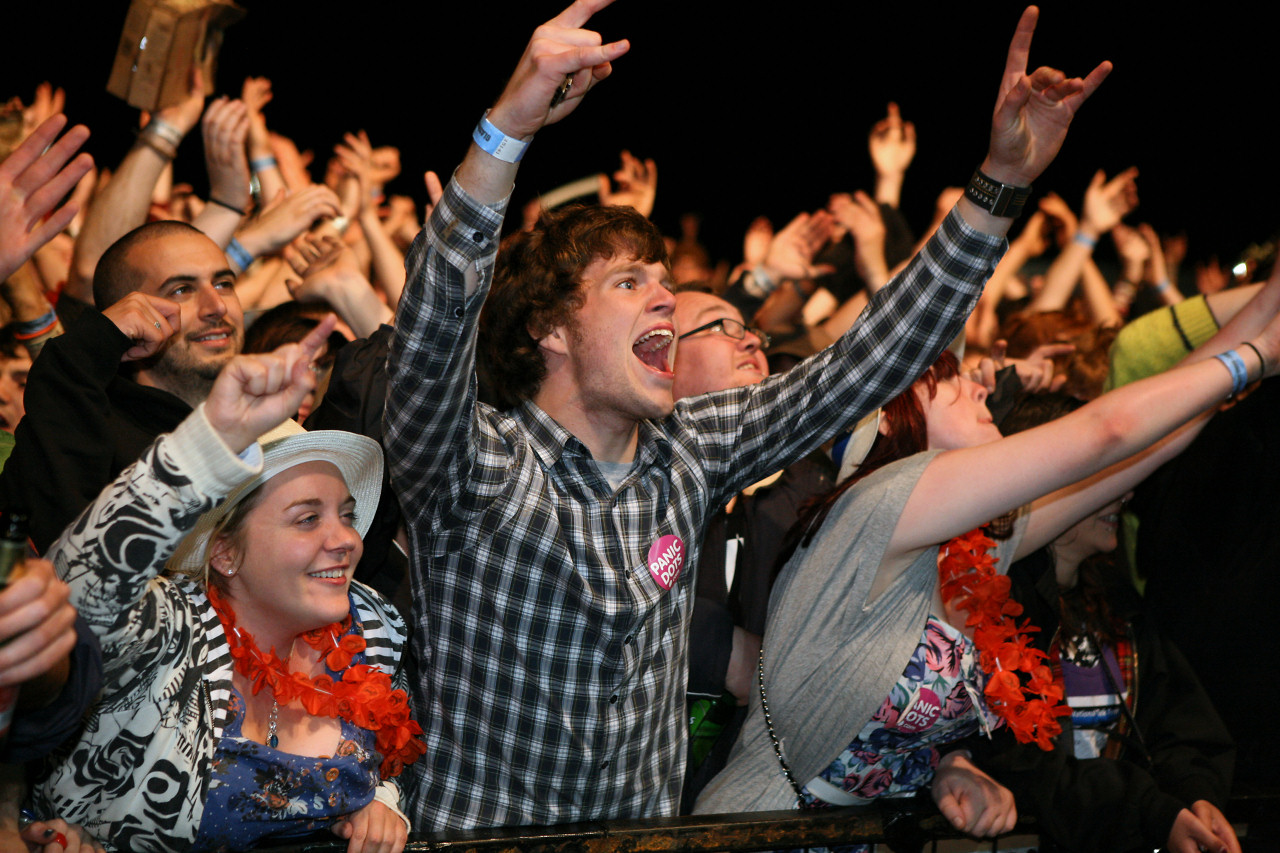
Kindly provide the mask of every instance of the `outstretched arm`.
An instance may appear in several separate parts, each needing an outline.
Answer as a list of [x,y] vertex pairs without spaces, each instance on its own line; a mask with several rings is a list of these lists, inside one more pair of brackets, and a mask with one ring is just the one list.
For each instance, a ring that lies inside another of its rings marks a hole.
[[[940,454],[929,465],[907,503],[891,542],[890,556],[897,556],[949,539],[1036,499],[1019,556],[1042,546],[1085,515],[1121,495],[1188,444],[1203,423],[1203,416],[1230,394],[1234,382],[1228,368],[1212,356],[1234,346],[1251,380],[1280,372],[1280,315],[1275,311],[1280,282],[1277,277],[1223,329],[1177,368],[1105,394],[1077,411],[1042,426],[991,443]],[[1257,350],[1243,344],[1250,340]]]

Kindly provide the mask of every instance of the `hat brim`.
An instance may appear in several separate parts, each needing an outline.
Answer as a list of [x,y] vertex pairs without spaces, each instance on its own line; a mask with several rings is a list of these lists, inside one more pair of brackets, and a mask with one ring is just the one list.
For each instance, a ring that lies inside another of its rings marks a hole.
[[233,489],[222,503],[202,515],[196,525],[183,541],[169,562],[169,569],[186,574],[196,574],[204,571],[210,537],[226,517],[245,497],[277,475],[301,464],[316,461],[327,462],[337,467],[357,507],[355,527],[362,539],[367,533],[378,505],[382,482],[383,458],[380,445],[369,437],[338,430],[316,430],[277,438],[263,444],[263,467],[261,472]]

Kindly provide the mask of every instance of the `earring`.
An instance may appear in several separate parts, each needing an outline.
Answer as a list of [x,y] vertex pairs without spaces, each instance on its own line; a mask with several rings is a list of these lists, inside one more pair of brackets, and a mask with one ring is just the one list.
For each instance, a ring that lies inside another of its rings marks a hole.
[[233,576],[237,572],[233,567],[225,572],[225,576],[229,578]]

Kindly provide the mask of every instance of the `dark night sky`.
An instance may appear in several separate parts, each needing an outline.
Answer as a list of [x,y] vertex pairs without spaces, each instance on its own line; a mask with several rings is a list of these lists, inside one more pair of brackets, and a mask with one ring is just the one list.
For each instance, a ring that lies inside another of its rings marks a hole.
[[[982,156],[1006,46],[1022,6],[1014,2],[858,4],[792,0],[756,14],[748,5],[717,0],[689,0],[683,4],[619,0],[592,23],[608,39],[630,37],[633,51],[616,64],[615,73],[566,123],[542,131],[522,167],[516,201],[595,171],[613,170],[620,148],[658,161],[660,178],[656,221],[670,234],[686,209],[704,213],[706,240],[716,254],[735,255],[749,219],[763,212],[779,225],[800,209],[818,207],[830,192],[871,186],[864,134],[892,98],[917,125],[920,149],[904,190],[904,212],[920,228],[941,185],[963,183]],[[1273,233],[1280,194],[1271,116],[1276,109],[1273,14],[1264,20],[1254,4],[1219,3],[1190,15],[1098,2],[1068,3],[1045,2],[1031,60],[1081,75],[1106,58],[1117,70],[1078,117],[1062,154],[1036,187],[1056,190],[1077,206],[1092,170],[1140,167],[1141,216],[1163,230],[1188,229],[1192,255],[1230,254]],[[469,3],[482,17],[471,25],[444,4],[338,4],[242,0],[250,14],[228,31],[218,80],[220,91],[237,91],[244,74],[271,76],[277,99],[268,109],[269,124],[323,155],[345,129],[366,128],[374,142],[399,145],[407,168],[392,190],[424,198],[419,175],[426,168],[448,171],[460,160],[476,118],[498,93],[534,26],[559,11],[559,1]],[[69,90],[69,115],[94,129],[90,150],[107,165],[117,161],[130,142],[135,113],[103,90],[127,4],[120,0],[94,7],[94,21],[78,20],[72,33],[54,34],[68,24],[65,3],[23,3],[7,44],[3,94],[29,96],[36,83],[47,78]],[[201,179],[197,143],[179,162],[179,178]]]

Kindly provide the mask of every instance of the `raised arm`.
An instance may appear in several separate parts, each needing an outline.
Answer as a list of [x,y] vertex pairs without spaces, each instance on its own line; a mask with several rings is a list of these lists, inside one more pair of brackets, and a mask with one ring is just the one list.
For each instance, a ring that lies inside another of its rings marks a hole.
[[630,47],[626,41],[603,44],[599,34],[583,28],[594,12],[608,4],[609,0],[577,0],[568,9],[535,31],[503,93],[478,127],[466,155],[409,253],[407,283],[400,302],[389,357],[385,441],[392,480],[410,517],[422,496],[430,495],[449,466],[469,466],[474,449],[476,331],[483,296],[490,283],[502,219],[524,146],[540,128],[568,116],[592,87],[611,73],[611,63]]
[[949,539],[1031,501],[1035,501],[1027,531],[1018,549],[1021,555],[1044,545],[1085,515],[1121,495],[1190,442],[1207,416],[1233,389],[1233,373],[1214,356],[1233,347],[1250,380],[1280,372],[1280,314],[1276,313],[1280,279],[1275,280],[1215,336],[1173,370],[1124,386],[1049,424],[991,443],[940,454],[925,471],[904,510],[890,546],[890,555],[899,555]]
[[192,85],[187,98],[180,103],[157,112],[108,182],[97,195],[88,211],[74,250],[70,275],[64,292],[93,305],[92,280],[98,261],[109,246],[129,231],[145,223],[153,189],[162,172],[176,155],[177,147],[199,120],[204,106],[203,84],[197,71],[193,76]]
[[210,187],[208,203],[192,223],[224,249],[230,242],[246,213],[250,200],[250,178],[246,147],[246,140],[250,125],[249,111],[243,102],[222,97],[211,103],[205,113],[202,125],[206,165]]

